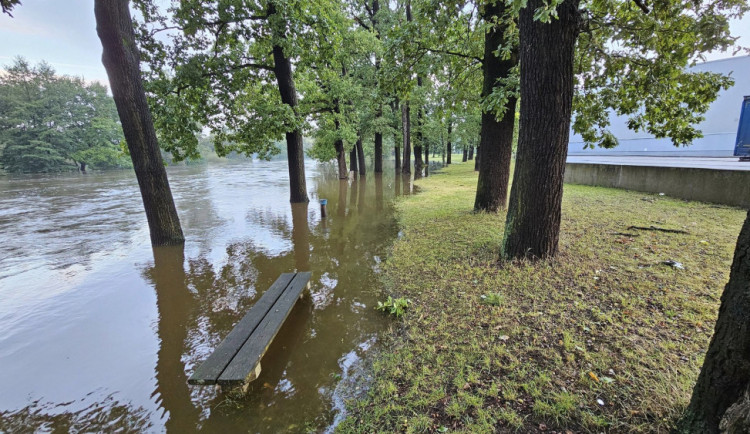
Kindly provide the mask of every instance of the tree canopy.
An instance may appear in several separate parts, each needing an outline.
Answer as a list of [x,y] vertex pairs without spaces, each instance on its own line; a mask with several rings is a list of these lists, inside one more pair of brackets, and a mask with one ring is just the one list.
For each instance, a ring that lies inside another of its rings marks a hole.
[[130,167],[130,163],[122,149],[121,143],[123,138],[115,106],[104,85],[97,83],[86,83],[82,78],[58,76],[50,65],[43,62],[34,67],[22,58],[17,58],[13,64],[5,67],[5,74],[0,75],[0,163],[6,172],[49,172],[91,168],[100,169]]

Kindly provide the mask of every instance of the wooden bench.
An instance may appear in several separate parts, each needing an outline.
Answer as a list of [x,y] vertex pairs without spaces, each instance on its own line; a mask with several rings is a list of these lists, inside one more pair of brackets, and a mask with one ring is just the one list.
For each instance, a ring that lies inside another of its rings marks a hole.
[[192,385],[199,385],[246,386],[259,376],[261,370],[260,361],[295,304],[301,296],[304,289],[309,289],[310,272],[300,272],[298,273],[283,273],[251,308],[215,350],[195,371],[187,381]]

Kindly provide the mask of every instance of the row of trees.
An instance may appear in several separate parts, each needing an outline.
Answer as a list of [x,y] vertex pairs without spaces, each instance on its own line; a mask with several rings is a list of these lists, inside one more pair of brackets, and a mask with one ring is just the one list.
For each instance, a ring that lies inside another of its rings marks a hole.
[[89,167],[100,169],[130,167],[129,158],[123,153],[121,144],[123,137],[114,103],[107,93],[106,87],[98,83],[86,83],[80,78],[58,76],[50,65],[43,63],[33,66],[22,58],[17,58],[13,64],[5,67],[5,73],[0,76],[0,165],[6,172],[51,172],[69,170],[85,171]]

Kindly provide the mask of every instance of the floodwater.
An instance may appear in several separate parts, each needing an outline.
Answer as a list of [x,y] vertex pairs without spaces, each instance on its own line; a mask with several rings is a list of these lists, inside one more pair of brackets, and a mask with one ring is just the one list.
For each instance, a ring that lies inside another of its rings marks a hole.
[[[134,175],[129,171],[52,176],[0,177],[0,431],[251,432],[323,431],[340,418],[346,393],[342,384],[360,384],[352,378],[367,371],[358,368],[389,320],[373,308],[383,293],[377,273],[398,230],[393,213],[392,197],[412,191],[409,181],[388,171],[382,177],[371,174],[364,180],[338,181],[332,167],[307,161],[309,204],[289,205],[286,162],[244,161],[217,165],[169,168],[170,182],[187,240],[184,247],[151,249],[147,225]],[[262,373],[244,397],[234,397],[210,387],[187,386],[187,378],[282,272],[312,270],[311,296],[296,305],[262,362]],[[321,218],[319,198],[328,199],[327,218]]]

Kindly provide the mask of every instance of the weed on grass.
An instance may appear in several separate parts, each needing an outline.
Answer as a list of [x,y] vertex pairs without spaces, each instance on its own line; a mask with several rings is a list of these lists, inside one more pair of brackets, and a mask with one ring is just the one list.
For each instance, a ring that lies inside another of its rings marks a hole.
[[[535,432],[542,429],[581,432],[668,432],[688,402],[713,329],[722,288],[727,280],[734,246],[744,215],[739,210],[651,195],[621,190],[565,185],[559,254],[553,261],[500,263],[498,259],[505,214],[472,213],[476,175],[471,164],[457,164],[418,182],[421,194],[404,198],[396,205],[404,236],[395,243],[383,269],[386,291],[410,299],[409,313],[383,337],[385,349],[373,363],[375,383],[366,396],[351,404],[348,418],[338,427],[338,431],[391,432],[457,431],[474,432]],[[680,231],[636,230],[627,228],[652,226]],[[665,260],[679,262],[683,268],[662,265]]]

